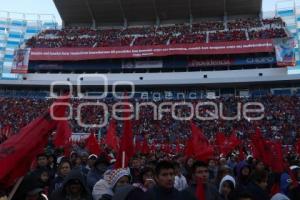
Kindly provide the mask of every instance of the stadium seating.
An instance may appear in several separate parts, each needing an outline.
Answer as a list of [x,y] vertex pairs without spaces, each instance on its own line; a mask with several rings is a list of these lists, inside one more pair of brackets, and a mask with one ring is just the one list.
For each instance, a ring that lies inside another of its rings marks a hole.
[[[245,119],[240,120],[226,121],[220,119],[216,120],[202,121],[198,121],[198,125],[202,127],[208,138],[212,139],[217,132],[231,133],[235,131],[239,133],[240,137],[247,139],[256,127],[260,127],[267,137],[273,138],[278,137],[282,138],[285,144],[292,144],[295,140],[295,133],[300,130],[300,125],[296,120],[300,118],[300,103],[298,96],[281,95],[277,93],[273,95],[265,93],[256,96],[257,92],[253,92],[253,96],[248,98],[228,97],[223,97],[216,99],[210,100],[218,104],[224,103],[224,116],[235,116],[238,102],[244,103],[253,101],[262,103],[265,107],[265,116],[264,120],[254,121],[249,121]],[[160,143],[165,142],[175,143],[175,141],[180,141],[183,145],[190,134],[190,129],[188,121],[182,121],[174,120],[170,113],[166,113],[161,120],[153,120],[153,110],[152,106],[141,108],[140,113],[140,118],[137,120],[133,120],[134,133],[138,139],[142,139],[146,134],[150,140]],[[25,93],[20,93],[18,98],[15,92],[15,97],[1,95],[0,100],[0,111],[2,114],[0,117],[0,124],[1,130],[10,126],[11,134],[16,133],[24,126],[40,114],[47,110],[53,101],[49,99],[38,97],[28,98],[27,94],[24,98]],[[103,111],[101,107],[88,106],[83,108],[81,113],[82,121],[87,124],[99,124],[103,118]],[[72,121],[72,126],[73,132],[80,133],[84,133],[93,132],[98,133],[98,128],[86,128],[80,127],[74,117]],[[74,116],[77,112],[76,109],[80,103],[88,101],[84,100],[73,99],[71,102],[74,108]],[[117,102],[112,98],[106,98],[103,102],[107,104],[110,111],[114,102]],[[188,107],[182,107],[178,106],[178,113],[185,113],[188,117],[190,111]],[[214,111],[212,107],[203,107],[199,111],[203,117],[206,110]],[[117,128],[120,135],[122,127],[122,122],[119,122]],[[200,99],[196,100],[189,100],[195,103],[201,101],[205,101],[208,99]],[[159,104],[168,100],[161,100],[153,103]],[[135,99],[134,102],[143,102],[143,100]],[[105,134],[105,129],[101,129],[101,133]],[[3,140],[5,131],[1,131]],[[41,95],[42,91],[37,94]],[[176,99],[171,102],[176,102]]]
[[228,20],[227,22],[217,21],[201,22],[190,25],[186,24],[180,24],[157,27],[132,27],[125,29],[95,29],[78,27],[66,28],[59,30],[47,30],[34,37],[27,41],[27,46],[31,47],[42,48],[73,47],[105,47],[128,46],[153,45],[160,45],[192,43],[214,42],[221,41],[233,41],[261,39],[278,38],[286,37],[285,24],[281,18],[261,19],[255,18],[257,19],[242,19]]

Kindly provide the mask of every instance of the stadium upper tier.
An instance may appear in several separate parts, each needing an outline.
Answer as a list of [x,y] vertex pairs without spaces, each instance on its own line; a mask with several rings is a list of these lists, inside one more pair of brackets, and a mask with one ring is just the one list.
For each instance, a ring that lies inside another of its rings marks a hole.
[[188,21],[205,17],[219,17],[237,15],[253,15],[258,16],[261,12],[262,4],[262,0],[200,0],[125,0],[53,0],[58,10],[65,25],[76,25],[80,24],[101,26],[106,25],[142,24],[154,24],[172,21]]
[[195,23],[191,25],[187,24],[178,24],[170,26],[132,27],[124,29],[97,29],[73,27],[60,30],[47,30],[28,40],[27,46],[35,48],[46,48],[69,47],[108,47],[131,46],[163,45],[176,44],[206,43],[213,42],[239,41],[244,40],[267,39],[288,37],[285,27],[285,24],[281,18],[262,19],[256,18],[248,18],[246,19],[238,19],[227,21],[211,21]]

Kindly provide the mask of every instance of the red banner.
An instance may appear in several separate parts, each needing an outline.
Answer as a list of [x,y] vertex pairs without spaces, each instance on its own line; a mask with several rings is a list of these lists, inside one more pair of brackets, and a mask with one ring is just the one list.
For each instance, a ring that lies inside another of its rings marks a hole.
[[110,47],[88,48],[31,48],[30,59],[31,61],[36,60],[59,61],[68,61],[100,59],[132,58],[147,57],[160,57],[174,55],[202,55],[225,54],[239,54],[246,53],[269,52],[273,52],[274,50],[273,40],[269,39],[264,40],[252,40],[246,41],[224,42],[201,43],[193,44],[160,45],[150,46],[117,47]]

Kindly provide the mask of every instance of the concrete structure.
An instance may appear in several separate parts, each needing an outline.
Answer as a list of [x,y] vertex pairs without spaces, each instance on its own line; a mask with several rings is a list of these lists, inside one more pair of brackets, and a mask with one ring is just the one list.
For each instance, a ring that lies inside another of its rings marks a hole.
[[53,15],[32,14],[20,13],[14,13],[10,12],[0,11],[0,78],[17,78],[17,75],[10,73],[13,64],[14,54],[14,50],[20,47],[27,40],[41,31],[45,29],[50,29],[57,28],[58,25]]

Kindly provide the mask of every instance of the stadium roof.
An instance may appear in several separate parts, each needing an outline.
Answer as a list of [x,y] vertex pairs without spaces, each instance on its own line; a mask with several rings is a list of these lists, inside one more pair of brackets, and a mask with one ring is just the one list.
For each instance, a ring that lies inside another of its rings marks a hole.
[[262,0],[53,0],[60,14],[65,25],[76,24],[93,24],[93,21],[97,26],[115,24],[123,25],[125,20],[128,23],[149,22],[154,24],[158,20],[163,23],[165,21],[189,21],[191,15],[193,19],[208,17],[215,17],[224,16],[225,11],[229,15],[257,15],[261,12]]

